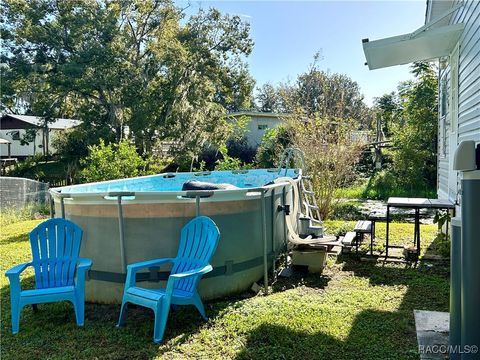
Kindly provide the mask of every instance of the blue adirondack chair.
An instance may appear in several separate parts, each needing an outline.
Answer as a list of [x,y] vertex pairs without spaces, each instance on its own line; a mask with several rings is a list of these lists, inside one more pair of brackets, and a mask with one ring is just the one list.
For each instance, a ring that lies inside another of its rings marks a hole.
[[[203,274],[210,272],[212,268],[209,262],[217,246],[220,235],[218,228],[212,220],[204,215],[193,219],[182,228],[179,249],[176,258],[165,258],[130,264],[127,268],[127,274],[119,320],[117,326],[123,326],[125,321],[125,315],[127,303],[140,305],[152,309],[155,316],[154,333],[153,340],[158,343],[162,341],[167,320],[171,305],[195,305],[204,320],[208,320],[203,304],[196,288]],[[156,289],[137,287],[135,277],[137,272],[142,269],[159,266],[168,263],[173,264],[166,288]]]
[[[16,265],[5,273],[10,282],[12,330],[15,335],[19,331],[20,315],[23,307],[30,304],[35,308],[37,304],[50,302],[69,301],[73,303],[78,326],[84,326],[84,293],[86,272],[92,265],[92,260],[79,258],[79,254],[83,230],[71,221],[59,218],[54,218],[41,223],[30,232],[30,239],[33,261]],[[35,289],[29,290],[21,290],[20,275],[28,266],[34,267],[35,277]]]

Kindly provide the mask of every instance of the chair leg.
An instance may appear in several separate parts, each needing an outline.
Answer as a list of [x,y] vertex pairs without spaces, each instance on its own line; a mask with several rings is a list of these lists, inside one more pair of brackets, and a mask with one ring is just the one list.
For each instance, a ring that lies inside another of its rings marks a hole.
[[120,311],[119,319],[117,325],[117,327],[121,327],[125,325],[126,312],[127,306],[127,302],[123,301],[122,302],[122,303]]
[[164,334],[167,321],[169,312],[169,306],[164,306],[163,301],[159,301],[157,305],[157,307],[154,311],[155,316],[154,329],[154,334],[153,339],[155,343],[160,343],[163,339]]
[[83,296],[78,296],[78,294],[75,298],[74,302],[73,302],[76,319],[76,322],[78,326],[83,326],[84,324],[84,300]]
[[17,334],[19,332],[20,318],[22,310],[22,308],[17,302],[16,304],[12,303],[11,306],[11,314],[12,328],[12,332],[13,334]]
[[195,294],[193,298],[194,302],[194,304],[200,313],[202,317],[205,321],[208,321],[208,318],[205,311],[204,306],[199,295],[197,294]]

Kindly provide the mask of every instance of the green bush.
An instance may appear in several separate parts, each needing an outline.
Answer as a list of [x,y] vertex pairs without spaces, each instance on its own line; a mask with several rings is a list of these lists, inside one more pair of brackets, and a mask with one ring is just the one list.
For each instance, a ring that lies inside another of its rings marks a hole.
[[137,152],[135,146],[130,144],[126,139],[116,144],[114,143],[106,144],[102,139],[98,145],[89,146],[89,156],[80,162],[84,167],[81,173],[82,179],[87,182],[92,182],[117,179],[140,176],[145,174],[148,162],[143,159]]
[[8,173],[9,176],[20,177],[24,177],[33,179],[38,180],[42,179],[45,175],[44,171],[38,166],[40,163],[44,162],[44,157],[39,154],[35,154],[37,155],[27,157],[25,160],[17,163],[15,165]]
[[406,197],[417,197],[436,198],[436,190],[428,187],[424,182],[411,182],[407,183],[392,171],[389,169],[385,169],[377,173],[370,178],[362,195],[362,198],[373,199],[386,199],[391,196]]
[[238,158],[233,157],[228,154],[228,151],[226,145],[222,145],[219,149],[219,153],[221,154],[222,158],[216,161],[215,170],[230,170],[247,169],[252,168],[251,164],[243,164],[241,160]]
[[288,125],[282,125],[268,130],[267,130],[264,135],[261,143],[257,150],[255,161],[258,166],[262,168],[270,168],[277,167],[282,154],[285,148],[291,146],[293,142],[292,133],[293,128]]
[[215,170],[236,170],[241,169],[242,165],[240,159],[235,158],[228,156],[221,160],[218,160],[216,163]]
[[351,202],[340,202],[334,205],[332,214],[331,219],[350,220],[357,220],[362,217],[362,213],[357,203]]
[[257,148],[249,145],[246,136],[241,138],[236,138],[227,140],[226,144],[229,156],[240,159],[242,163],[247,164],[251,164],[254,162],[257,150]]

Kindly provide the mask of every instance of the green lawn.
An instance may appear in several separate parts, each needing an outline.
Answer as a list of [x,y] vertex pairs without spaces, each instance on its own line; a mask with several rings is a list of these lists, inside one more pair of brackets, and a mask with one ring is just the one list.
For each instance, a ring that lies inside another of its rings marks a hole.
[[346,188],[340,188],[336,190],[335,195],[337,198],[352,199],[367,199],[386,200],[390,197],[396,196],[397,197],[417,197],[436,198],[437,196],[436,189],[404,188],[399,187],[392,184],[385,184],[383,185],[375,183],[374,176],[367,178],[360,178],[353,184]]
[[[127,327],[119,329],[115,328],[119,305],[86,304],[85,328],[76,328],[72,306],[67,303],[39,305],[39,313],[33,314],[31,307],[24,308],[19,335],[13,336],[10,331],[9,300],[9,286],[3,272],[14,264],[29,260],[31,254],[26,234],[40,221],[34,219],[3,226],[0,233],[1,339],[1,359],[149,359],[154,358],[243,359],[418,359],[414,326],[413,309],[448,311],[448,267],[442,263],[421,264],[418,269],[403,264],[362,262],[350,257],[331,258],[322,276],[298,274],[287,280],[278,280],[268,296],[246,294],[235,298],[207,303],[206,308],[211,320],[204,324],[193,308],[182,307],[170,314],[164,343],[158,346],[152,342],[153,318],[149,310],[138,308],[129,310],[127,314]],[[412,235],[413,226],[409,224],[393,224],[393,241],[400,242]],[[424,251],[432,241],[436,227],[432,225],[423,225]],[[24,287],[33,285],[32,274],[28,273],[23,281]],[[327,222],[330,229],[340,226],[342,222]],[[378,234],[385,232],[379,225]]]

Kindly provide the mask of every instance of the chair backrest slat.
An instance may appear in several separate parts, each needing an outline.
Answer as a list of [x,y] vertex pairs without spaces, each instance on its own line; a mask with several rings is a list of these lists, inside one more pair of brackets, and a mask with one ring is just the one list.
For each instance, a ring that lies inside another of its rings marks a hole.
[[35,272],[35,276],[36,288],[44,288],[66,286],[74,284],[74,280],[77,261],[79,255],[82,236],[82,231],[80,227],[68,220],[57,218],[46,220],[30,232],[30,240],[32,251],[33,265]]
[[[182,228],[179,249],[171,272],[174,274],[184,272],[198,268],[201,268],[209,264],[211,258],[217,246],[220,234],[218,229],[214,222],[209,218],[205,216],[201,216],[193,219]],[[194,290],[201,276],[193,276],[176,282],[175,288],[190,292]]]
[[66,230],[65,225],[60,225],[60,223],[57,227],[57,246],[56,244],[57,255],[60,259],[58,261],[56,265],[55,272],[55,287],[62,286],[62,274],[64,262],[65,261],[61,259],[64,255],[66,238]]

